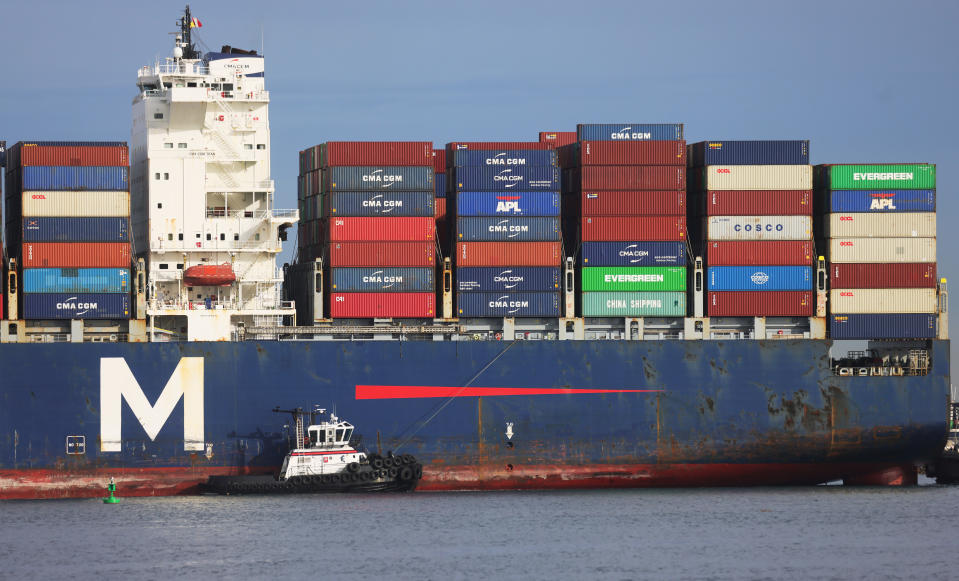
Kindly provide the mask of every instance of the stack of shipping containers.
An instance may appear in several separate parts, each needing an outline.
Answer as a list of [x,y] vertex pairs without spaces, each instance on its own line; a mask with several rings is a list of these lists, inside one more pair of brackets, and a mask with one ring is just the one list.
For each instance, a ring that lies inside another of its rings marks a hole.
[[319,161],[322,171],[321,197],[325,218],[320,229],[325,245],[323,255],[327,257],[330,317],[338,318],[433,318],[436,312],[435,277],[435,237],[436,233],[433,148],[430,142],[329,142],[319,146]]
[[817,202],[822,211],[823,238],[829,249],[830,317],[830,335],[836,339],[899,338],[934,338],[936,334],[938,304],[936,262],[936,167],[928,164],[817,165]]
[[705,246],[706,280],[706,315],[711,317],[812,316],[815,310],[813,264],[815,259],[812,226],[812,168],[809,164],[809,142],[804,140],[782,141],[747,141],[719,140],[701,142],[690,145],[690,221],[695,225],[694,248],[698,255]]
[[21,271],[20,319],[130,319],[131,277],[129,161],[127,144],[123,142],[19,142],[8,150],[5,201],[5,228],[9,256],[17,258]]
[[322,257],[321,223],[323,216],[322,200],[320,196],[322,180],[322,172],[319,161],[320,151],[320,144],[299,152],[298,203],[300,218],[298,226],[298,260],[303,263]]
[[511,143],[452,143],[447,145],[448,177],[455,215],[456,269],[454,274],[457,304],[456,311],[460,317],[560,317],[561,251],[561,232],[560,179],[556,153],[551,144]]
[[560,148],[561,162],[564,168],[564,211],[567,217],[567,245],[578,248],[582,317],[682,317],[686,316],[687,257],[686,206],[686,150],[682,124],[621,124],[617,125],[577,125],[578,142]]

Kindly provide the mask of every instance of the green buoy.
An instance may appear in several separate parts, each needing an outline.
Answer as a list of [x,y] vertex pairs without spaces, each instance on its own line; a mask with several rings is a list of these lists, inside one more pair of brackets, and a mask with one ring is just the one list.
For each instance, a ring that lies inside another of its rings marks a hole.
[[102,499],[103,503],[108,504],[115,504],[119,503],[119,499],[115,496],[116,486],[114,479],[111,477],[110,483],[108,484],[107,489],[109,493],[109,497]]

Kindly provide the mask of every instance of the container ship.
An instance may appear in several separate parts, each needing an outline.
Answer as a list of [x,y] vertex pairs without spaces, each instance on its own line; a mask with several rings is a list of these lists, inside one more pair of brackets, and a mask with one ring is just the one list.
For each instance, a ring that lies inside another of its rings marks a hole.
[[[682,124],[584,124],[527,142],[368,142],[326,141],[300,151],[297,209],[275,209],[264,56],[230,46],[201,55],[191,39],[200,24],[186,7],[170,57],[137,70],[131,142],[19,142],[3,150],[5,240],[0,365],[4,373],[0,411],[0,498],[99,497],[111,477],[125,495],[193,494],[210,476],[276,472],[293,437],[273,407],[322,405],[363,426],[350,443],[374,452],[412,453],[425,464],[419,490],[557,489],[562,488],[915,483],[918,467],[938,456],[947,437],[950,376],[945,283],[936,270],[935,165],[926,164],[810,165],[808,141],[686,141]],[[296,238],[296,261],[279,269],[276,256],[289,238]]]

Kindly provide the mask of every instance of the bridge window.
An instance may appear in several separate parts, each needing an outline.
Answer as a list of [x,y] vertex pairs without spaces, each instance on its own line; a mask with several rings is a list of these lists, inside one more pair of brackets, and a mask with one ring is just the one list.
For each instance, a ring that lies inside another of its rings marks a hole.
[[345,433],[345,441],[349,441],[351,437],[352,433],[352,429],[347,429]]
[[344,430],[341,429],[337,429],[335,433],[336,433],[335,439],[338,442],[342,441],[343,435]]
[[326,430],[319,430],[319,440],[322,444],[326,442]]
[[256,147],[256,149],[260,150],[264,150],[266,149],[266,145],[264,144],[257,144]]
[[154,119],[163,119],[163,113],[154,113]]

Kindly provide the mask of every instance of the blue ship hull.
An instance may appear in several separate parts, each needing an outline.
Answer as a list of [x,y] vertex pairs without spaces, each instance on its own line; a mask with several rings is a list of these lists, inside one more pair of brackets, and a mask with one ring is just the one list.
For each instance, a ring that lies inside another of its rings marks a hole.
[[120,494],[154,495],[192,492],[212,474],[268,473],[278,468],[287,449],[286,418],[270,412],[273,407],[321,405],[353,423],[369,451],[412,453],[425,465],[420,490],[798,484],[867,478],[931,460],[941,451],[946,435],[950,374],[948,341],[921,342],[930,351],[931,367],[928,375],[899,377],[837,376],[830,367],[830,341],[664,341],[336,341],[118,344],[5,344],[0,347],[0,498],[99,496],[111,475],[119,482]]

